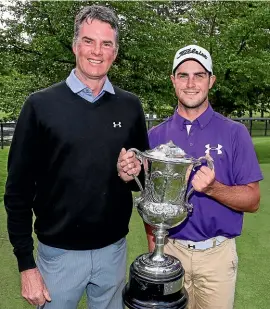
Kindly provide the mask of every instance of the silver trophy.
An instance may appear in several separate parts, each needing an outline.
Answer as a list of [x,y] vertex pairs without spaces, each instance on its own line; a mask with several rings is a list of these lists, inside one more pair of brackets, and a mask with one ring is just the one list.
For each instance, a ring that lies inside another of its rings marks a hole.
[[194,168],[200,166],[205,161],[210,168],[214,169],[213,162],[210,156],[201,157],[197,159],[187,156],[183,150],[175,145],[171,142],[161,145],[151,150],[142,152],[134,148],[130,150],[135,152],[136,156],[141,162],[143,166],[145,175],[145,183],[143,187],[139,180],[135,175],[134,177],[141,191],[141,195],[135,202],[139,213],[145,222],[155,228],[153,232],[155,236],[155,248],[153,252],[141,255],[135,259],[130,268],[130,273],[129,280],[123,292],[123,296],[124,302],[128,308],[140,309],[149,308],[159,308],[182,309],[187,307],[188,299],[187,294],[184,288],[184,271],[180,261],[176,258],[170,255],[164,253],[164,249],[165,239],[168,234],[167,229],[177,226],[183,222],[192,211],[193,207],[189,199],[194,190],[192,187],[187,193],[190,175]]

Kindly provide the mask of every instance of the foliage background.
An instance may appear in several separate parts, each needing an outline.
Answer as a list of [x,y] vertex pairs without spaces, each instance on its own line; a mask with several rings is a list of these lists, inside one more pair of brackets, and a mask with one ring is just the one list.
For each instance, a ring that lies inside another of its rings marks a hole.
[[[117,85],[138,95],[142,101],[146,112],[154,112],[163,117],[171,113],[177,102],[169,79],[174,55],[177,50],[187,44],[198,44],[210,51],[214,62],[214,71],[217,76],[217,83],[210,95],[210,99],[215,109],[227,115],[234,113],[240,116],[246,111],[265,113],[269,108],[270,70],[270,3],[262,1],[252,2],[244,1],[209,1],[205,2],[179,1],[160,1],[156,2],[128,1],[103,2],[83,1],[19,1],[11,0],[0,3],[0,116],[4,111],[6,119],[16,119],[25,99],[30,93],[66,78],[75,64],[71,48],[73,33],[74,16],[82,6],[98,3],[112,7],[117,13],[120,19],[121,27],[120,48],[118,57],[109,74],[110,79]],[[238,241],[240,263],[235,308],[243,309],[270,308],[270,294],[266,292],[270,288],[269,267],[270,242],[269,237],[269,206],[270,191],[268,183],[270,179],[269,140],[260,138],[254,144],[266,179],[262,184],[262,200],[260,213],[245,216],[243,235]],[[20,298],[20,284],[15,260],[8,239],[2,197],[0,193],[0,279],[0,309],[31,308]],[[139,253],[146,252],[146,242],[141,221],[135,211],[132,218],[129,239],[129,265]],[[0,192],[3,193],[6,174],[6,163],[8,148],[0,151]],[[85,308],[85,299],[80,303],[80,308]]]
[[210,99],[215,109],[226,115],[233,114],[240,116],[246,111],[255,112],[259,111],[262,115],[269,109],[270,75],[270,2],[216,1],[195,2],[189,1],[112,1],[108,2],[78,1],[19,1],[11,0],[0,5],[0,110],[5,112],[9,119],[16,119],[25,99],[30,93],[66,78],[75,64],[71,46],[72,44],[74,17],[81,7],[97,3],[113,8],[119,17],[121,26],[119,55],[109,74],[113,83],[129,91],[136,93],[141,99],[146,112],[153,112],[163,117],[171,113],[177,104],[169,77],[175,52],[180,48],[188,44],[197,44],[209,50],[212,55],[214,64],[214,72],[217,77],[217,83],[210,95]]

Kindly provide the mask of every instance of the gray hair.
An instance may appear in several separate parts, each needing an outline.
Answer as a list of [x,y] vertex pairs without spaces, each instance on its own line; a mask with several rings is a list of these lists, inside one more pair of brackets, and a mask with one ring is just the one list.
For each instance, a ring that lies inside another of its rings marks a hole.
[[110,8],[103,6],[96,5],[93,5],[85,7],[76,15],[74,27],[74,33],[73,42],[74,44],[77,40],[79,35],[80,27],[84,21],[87,21],[88,19],[93,20],[98,20],[102,22],[108,23],[115,31],[116,37],[116,44],[118,47],[119,39],[119,30],[118,19],[114,12]]

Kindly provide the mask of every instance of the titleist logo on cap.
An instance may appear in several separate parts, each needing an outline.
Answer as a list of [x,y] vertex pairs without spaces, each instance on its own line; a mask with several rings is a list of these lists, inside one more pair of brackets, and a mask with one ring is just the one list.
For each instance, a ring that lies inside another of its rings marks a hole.
[[193,49],[189,48],[187,49],[186,49],[182,51],[180,51],[177,57],[177,59],[187,54],[191,54],[191,53],[199,55],[205,58],[205,59],[209,59],[208,58],[205,54],[200,51],[199,51],[194,48]]

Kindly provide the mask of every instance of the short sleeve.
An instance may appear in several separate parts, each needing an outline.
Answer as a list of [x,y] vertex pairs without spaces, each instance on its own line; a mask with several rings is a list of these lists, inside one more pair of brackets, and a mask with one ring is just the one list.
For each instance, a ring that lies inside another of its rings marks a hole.
[[258,161],[252,140],[248,131],[244,125],[238,123],[236,129],[233,139],[232,143],[233,147],[232,146],[233,152],[233,170],[234,180],[236,185],[243,185],[254,182],[257,182],[263,179],[263,177]]

